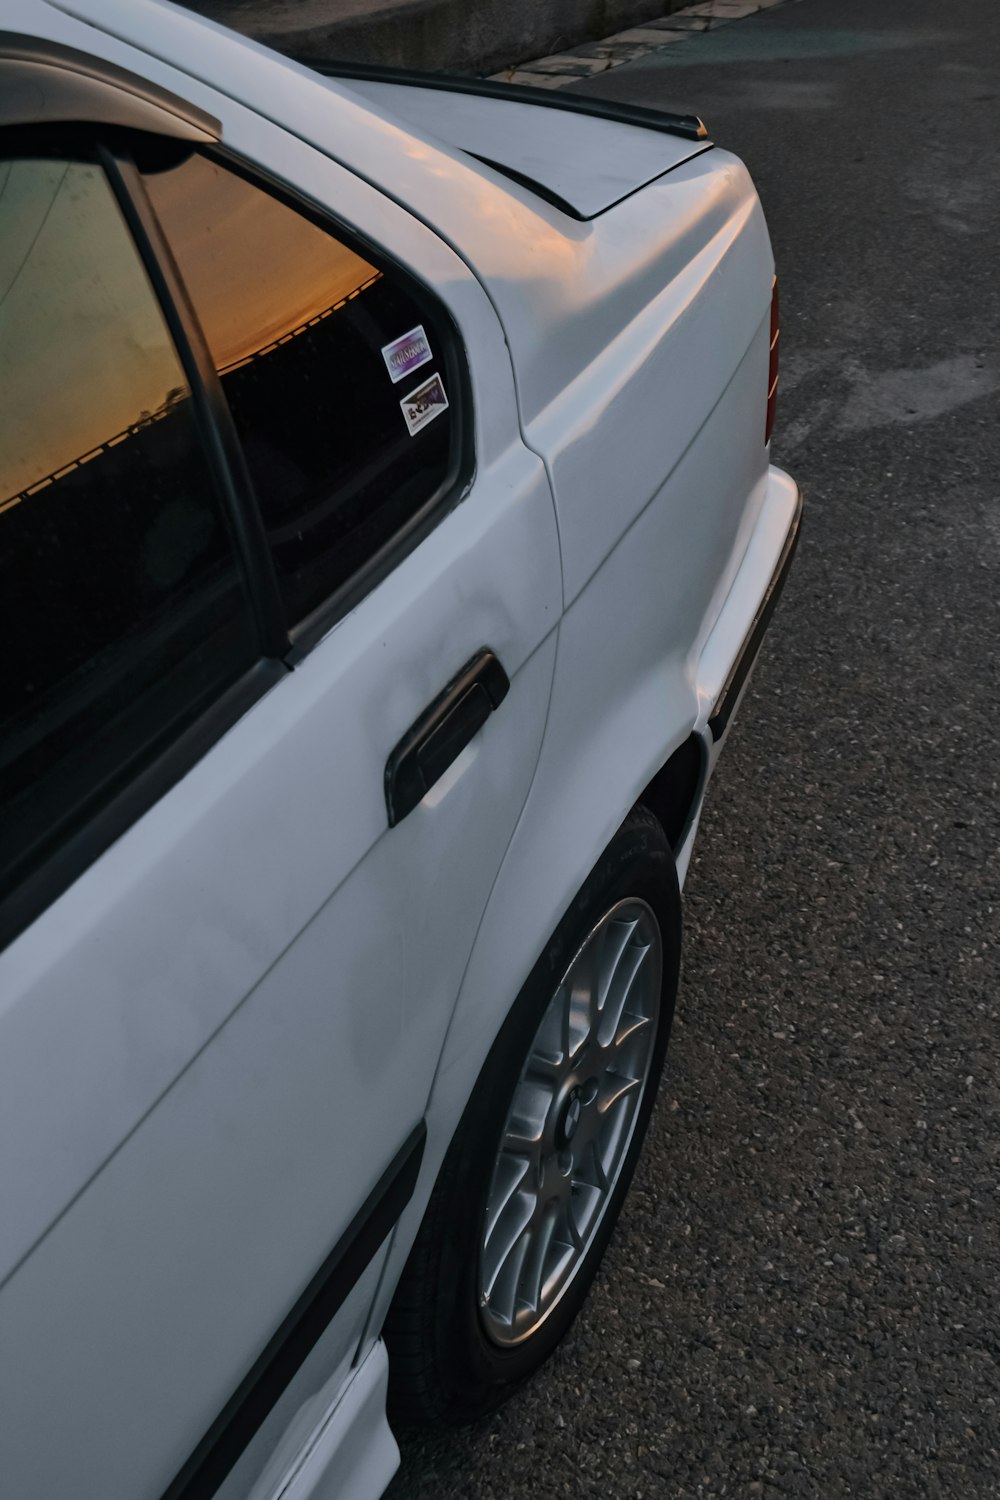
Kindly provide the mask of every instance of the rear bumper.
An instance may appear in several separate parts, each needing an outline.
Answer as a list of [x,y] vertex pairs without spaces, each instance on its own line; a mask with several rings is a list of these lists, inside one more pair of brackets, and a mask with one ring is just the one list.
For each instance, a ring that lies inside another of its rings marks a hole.
[[802,498],[795,480],[774,466],[768,470],[767,489],[750,540],[733,583],[699,659],[696,674],[699,706],[698,727],[716,753],[746,686],[792,562],[800,528]]
[[699,707],[695,731],[703,744],[703,773],[685,832],[674,853],[679,877],[684,882],[709,781],[733,715],[742,696],[788,573],[798,540],[803,501],[796,482],[779,469],[769,469],[766,496],[735,580],[698,661],[696,681]]
[[779,556],[751,624],[733,661],[708,720],[708,725],[713,741],[718,741],[723,737],[753,666],[786,580],[798,542],[803,504],[801,493],[793,480],[781,471],[771,469],[772,481],[780,477],[792,491],[793,508]]

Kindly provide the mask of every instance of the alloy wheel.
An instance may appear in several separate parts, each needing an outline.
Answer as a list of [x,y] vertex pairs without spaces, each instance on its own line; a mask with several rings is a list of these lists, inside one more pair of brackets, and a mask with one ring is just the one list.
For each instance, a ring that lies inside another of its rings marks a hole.
[[571,1285],[585,1259],[621,1175],[648,1078],[659,1017],[663,955],[660,928],[650,906],[634,897],[615,904],[591,931],[555,990],[531,1045],[508,1112],[492,1174],[479,1250],[479,1310],[488,1338],[502,1346],[518,1345],[535,1333]]

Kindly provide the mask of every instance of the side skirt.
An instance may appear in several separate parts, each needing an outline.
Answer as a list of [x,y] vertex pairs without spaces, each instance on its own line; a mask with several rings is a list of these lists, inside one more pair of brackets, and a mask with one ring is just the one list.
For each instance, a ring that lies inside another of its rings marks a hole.
[[341,1239],[336,1244],[246,1376],[162,1496],[162,1500],[210,1500],[297,1373],[404,1210],[414,1190],[426,1141],[426,1127],[422,1121],[398,1152]]

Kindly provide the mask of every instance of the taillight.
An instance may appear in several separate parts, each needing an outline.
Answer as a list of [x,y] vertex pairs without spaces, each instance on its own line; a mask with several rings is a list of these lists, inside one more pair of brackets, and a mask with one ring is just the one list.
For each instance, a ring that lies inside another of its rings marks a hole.
[[770,348],[768,378],[768,391],[766,408],[765,445],[769,444],[774,424],[776,406],[779,364],[779,340],[780,330],[778,285],[776,275],[773,281],[770,323]]

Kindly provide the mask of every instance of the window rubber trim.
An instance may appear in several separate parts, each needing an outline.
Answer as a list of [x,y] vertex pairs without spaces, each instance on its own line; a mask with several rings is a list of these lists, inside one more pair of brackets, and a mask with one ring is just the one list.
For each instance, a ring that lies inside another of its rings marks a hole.
[[290,647],[284,611],[265,530],[231,412],[202,331],[171,250],[144,188],[141,174],[130,155],[99,143],[96,150],[151,282],[192,391],[202,442],[230,528],[231,540],[243,566],[249,602],[256,625],[259,644],[263,657],[284,659]]
[[426,1140],[426,1125],[422,1120],[399,1150],[341,1238],[337,1242],[210,1428],[162,1495],[161,1500],[210,1500],[267,1418],[398,1221],[415,1191]]

